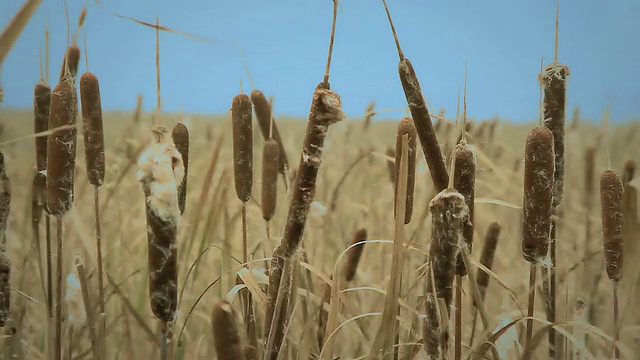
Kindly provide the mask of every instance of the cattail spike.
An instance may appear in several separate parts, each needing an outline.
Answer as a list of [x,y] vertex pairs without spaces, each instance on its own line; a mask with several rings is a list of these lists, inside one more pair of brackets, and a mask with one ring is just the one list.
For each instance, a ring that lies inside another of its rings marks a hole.
[[80,91],[82,107],[83,124],[84,132],[85,157],[87,170],[87,174],[90,184],[97,186],[101,186],[104,181],[105,171],[105,151],[104,142],[103,123],[99,83],[97,78],[94,74],[87,72],[82,75],[80,79]]
[[265,221],[271,220],[275,213],[277,202],[277,183],[279,160],[279,147],[277,142],[272,139],[265,140],[263,151],[262,178],[262,214]]
[[[501,230],[501,226],[496,222],[490,224],[485,237],[485,240],[480,259],[480,263],[491,271]],[[479,287],[482,299],[485,298],[490,279],[489,274],[483,271],[478,271],[476,277],[476,281]],[[474,300],[474,307],[476,305]]]
[[[453,178],[453,188],[460,192],[464,196],[468,211],[468,219],[463,226],[463,235],[465,243],[471,253],[473,241],[474,225],[475,178],[476,166],[476,156],[474,148],[463,141],[463,142],[454,148],[454,154],[456,163]],[[465,276],[467,272],[462,256],[458,254],[456,265],[456,275]]]
[[243,360],[244,358],[240,334],[236,320],[235,314],[230,303],[226,301],[221,301],[214,306],[211,317],[214,340],[214,345],[218,359],[233,360]]
[[[407,189],[405,196],[406,199],[405,224],[409,224],[411,220],[413,212],[413,204],[414,200],[416,156],[417,151],[416,146],[416,128],[412,118],[405,117],[398,123],[396,142],[396,157],[395,164],[400,164],[402,149],[402,137],[407,134],[408,138],[408,166]],[[400,171],[399,166],[396,166],[395,173],[395,195],[394,199],[397,199],[398,193],[398,179],[400,175]],[[396,216],[396,208],[397,200],[394,200],[394,216]]]
[[[34,92],[34,129],[36,134],[44,132],[48,130],[49,122],[49,112],[51,100],[51,89],[47,82],[41,81],[35,85]],[[46,169],[47,151],[47,136],[39,136],[35,138],[36,158],[36,167],[37,171],[42,171]]]
[[247,94],[239,94],[233,98],[232,107],[233,150],[235,188],[238,199],[245,203],[250,199],[252,187],[253,167],[253,146],[252,113],[251,102]]
[[[347,260],[345,264],[343,271],[346,282],[352,281],[355,276],[358,265],[362,254],[364,249],[364,244],[360,244],[352,247],[348,250],[347,255]],[[352,245],[367,240],[367,232],[365,228],[362,228],[355,233],[353,238]]]
[[63,82],[67,77],[71,82],[75,84],[76,77],[78,69],[80,58],[80,48],[75,44],[73,44],[68,47],[63,61],[59,79],[59,82]]
[[279,161],[278,170],[283,176],[287,176],[288,162],[283,143],[276,123],[272,115],[273,108],[263,93],[259,90],[253,90],[250,95],[251,101],[254,107],[257,122],[261,130],[263,136],[265,140],[271,138],[278,143],[279,151]]
[[190,141],[188,129],[184,123],[180,122],[173,128],[172,134],[172,138],[175,145],[176,149],[181,155],[184,167],[184,175],[182,181],[179,185],[178,190],[178,194],[179,206],[181,215],[184,213],[186,205],[187,184],[189,164],[189,149]]
[[619,282],[622,278],[624,238],[623,197],[623,184],[620,176],[615,170],[605,170],[600,177],[600,189],[602,213],[602,222],[605,266],[609,279],[615,282]]

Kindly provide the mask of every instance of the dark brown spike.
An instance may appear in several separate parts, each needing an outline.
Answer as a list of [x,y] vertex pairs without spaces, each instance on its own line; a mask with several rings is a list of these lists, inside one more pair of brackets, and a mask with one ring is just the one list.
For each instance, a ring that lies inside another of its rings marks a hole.
[[6,251],[6,243],[7,239],[6,232],[10,213],[11,203],[11,184],[7,172],[4,154],[0,151],[0,238],[1,246],[0,251]]
[[250,95],[252,104],[253,104],[257,121],[261,130],[263,136],[265,140],[271,138],[276,141],[279,147],[279,164],[278,171],[284,176],[286,176],[288,167],[288,160],[282,139],[275,121],[273,118],[271,106],[263,93],[259,90],[253,90]]
[[180,122],[173,128],[172,134],[172,138],[177,151],[181,154],[184,167],[184,177],[178,187],[178,198],[180,211],[181,215],[185,213],[186,203],[187,186],[189,163],[189,152],[190,138],[188,129],[184,123]]
[[609,279],[615,282],[619,282],[622,278],[624,241],[623,194],[623,183],[619,174],[615,170],[604,170],[600,178],[600,190],[602,214],[602,220],[603,238],[605,266]]
[[279,162],[279,147],[277,142],[273,139],[267,139],[264,144],[263,153],[262,178],[262,203],[262,215],[264,220],[267,221],[271,220],[275,213],[277,202],[277,182]]
[[[51,87],[46,83],[42,81],[35,85],[34,92],[34,127],[35,133],[41,133],[48,130],[49,122],[49,111],[51,99]],[[46,169],[47,147],[47,136],[40,136],[35,138],[36,160],[36,167],[37,171],[42,171]]]
[[11,289],[10,285],[11,267],[11,263],[6,253],[0,251],[0,327],[6,326],[10,318],[10,307]]
[[59,78],[59,82],[63,82],[67,71],[66,67],[68,62],[69,68],[69,75],[72,82],[75,83],[77,73],[80,60],[80,51],[79,47],[75,44],[71,44],[67,49],[63,61]]
[[217,303],[214,307],[212,312],[211,319],[215,347],[218,359],[233,360],[244,360],[243,350],[240,334],[236,320],[236,316],[230,303],[224,300]]
[[553,133],[546,127],[536,127],[529,134],[526,140],[523,209],[523,226],[522,249],[525,260],[535,263],[545,258],[548,252],[551,222],[554,174],[554,162]]
[[[347,282],[352,281],[355,276],[361,256],[363,252],[364,248],[364,244],[360,244],[352,247],[348,250],[347,255],[347,260],[345,263],[343,273],[344,273],[344,277]],[[365,228],[361,228],[355,233],[353,238],[352,245],[367,240],[367,232]]]
[[[456,146],[454,150],[455,162],[455,172],[453,182],[453,187],[464,196],[466,204],[468,208],[468,219],[463,226],[463,234],[465,243],[471,253],[473,241],[474,225],[475,178],[476,166],[476,157],[474,148],[470,145],[461,143]],[[461,276],[465,276],[467,272],[462,256],[458,253],[456,264],[456,275]]]
[[624,172],[623,181],[625,184],[632,181],[634,179],[635,173],[636,165],[635,161],[630,159],[625,163],[624,168]]
[[232,108],[233,151],[235,188],[238,199],[245,203],[249,200],[251,196],[253,172],[253,141],[252,118],[252,110],[250,98],[245,94],[240,94],[233,97]]
[[[501,226],[496,222],[490,224],[485,237],[485,240],[480,259],[480,263],[491,271],[501,230]],[[490,278],[488,273],[481,270],[477,272],[476,281],[480,290],[481,298],[484,300],[489,283]],[[475,302],[474,300],[474,306],[477,306]]]
[[[74,84],[68,81],[63,81],[55,87],[52,93],[50,107],[49,129],[55,131],[47,138],[47,209],[51,215],[59,216],[68,212],[71,208],[74,197],[74,184],[77,137],[77,131],[75,127],[77,115],[77,96]],[[61,130],[54,130],[60,127],[67,127]]]
[[[413,212],[414,193],[415,187],[415,168],[417,148],[416,147],[416,128],[412,118],[404,117],[399,123],[397,129],[396,144],[396,148],[395,152],[396,156],[395,164],[400,164],[402,149],[402,137],[407,134],[408,138],[408,162],[407,191],[405,195],[406,201],[405,224],[409,224],[411,220]],[[394,199],[396,199],[398,195],[398,182],[397,180],[400,175],[400,169],[397,165],[395,168],[395,183]],[[394,218],[396,215],[396,208],[397,200],[394,200]]]
[[94,74],[86,72],[80,77],[80,90],[82,109],[84,136],[85,158],[88,178],[90,183],[95,186],[100,186],[104,183],[105,169],[105,154],[102,110],[101,103],[99,83],[97,78]]

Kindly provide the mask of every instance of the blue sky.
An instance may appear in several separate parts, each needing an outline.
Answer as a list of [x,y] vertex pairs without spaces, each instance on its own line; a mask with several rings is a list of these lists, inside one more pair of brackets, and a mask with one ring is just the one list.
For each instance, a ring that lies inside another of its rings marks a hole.
[[[163,110],[199,113],[222,113],[227,111],[242,79],[245,93],[250,88],[238,47],[243,49],[256,87],[275,98],[275,114],[307,116],[312,92],[323,75],[329,38],[332,7],[332,0],[239,0],[129,1],[101,0],[102,8],[94,1],[67,0],[73,32],[83,5],[89,7],[85,25],[90,70],[100,78],[104,109],[134,109],[137,94],[144,94],[144,108],[149,111],[155,107],[155,35],[153,30],[112,15],[117,13],[152,23],[158,15],[161,24],[216,40],[212,43],[197,42],[171,33],[161,33],[161,73]],[[451,117],[455,112],[458,88],[464,83],[464,62],[468,62],[468,112],[470,117],[485,118],[496,115],[516,121],[537,120],[539,90],[537,80],[541,58],[552,61],[554,44],[555,0],[431,1],[388,1],[404,53],[413,63],[433,113],[444,107]],[[578,104],[584,117],[598,120],[610,103],[613,122],[639,118],[640,107],[640,1],[628,0],[604,1],[565,0],[561,2],[559,60],[570,67],[571,75],[568,86],[568,111]],[[345,112],[350,116],[361,116],[368,103],[375,99],[378,109],[407,107],[397,73],[398,57],[381,0],[341,0],[330,80],[333,89],[341,95]],[[44,0],[2,67],[0,79],[5,89],[5,107],[31,107],[33,86],[39,80],[38,47],[44,45],[45,24],[49,25],[51,36],[51,79],[58,73],[66,41],[66,25],[62,0]],[[4,26],[23,1],[5,0],[0,2],[0,26]],[[401,116],[402,112],[389,112],[379,117]],[[85,72],[84,61],[79,72]]]

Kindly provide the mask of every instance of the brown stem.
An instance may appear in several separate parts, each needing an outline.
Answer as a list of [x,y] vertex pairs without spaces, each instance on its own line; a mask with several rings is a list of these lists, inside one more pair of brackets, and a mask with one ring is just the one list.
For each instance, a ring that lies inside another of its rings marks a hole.
[[536,275],[536,265],[533,261],[530,266],[529,292],[528,309],[527,316],[528,318],[526,324],[526,335],[525,348],[529,348],[533,334],[533,319],[535,304],[535,297]]
[[455,360],[460,360],[462,356],[462,345],[461,341],[462,337],[462,288],[462,276],[457,275],[456,278],[456,295],[455,302],[456,300],[455,309],[455,341],[454,348]]
[[62,289],[63,277],[62,273],[63,269],[63,253],[62,255],[63,246],[62,242],[63,238],[63,231],[62,216],[56,216],[57,224],[56,223],[57,236],[57,255],[56,253],[57,261],[56,284],[55,320],[55,360],[62,360]]
[[50,216],[48,213],[45,217],[46,247],[46,256],[47,278],[47,308],[49,319],[53,318],[53,302],[52,267],[52,261],[51,238],[51,225]]
[[618,293],[619,283],[614,281],[613,290],[614,314],[614,338],[615,342],[614,359],[620,359],[620,350],[618,346],[618,342],[620,337],[620,329],[619,306],[619,298]]

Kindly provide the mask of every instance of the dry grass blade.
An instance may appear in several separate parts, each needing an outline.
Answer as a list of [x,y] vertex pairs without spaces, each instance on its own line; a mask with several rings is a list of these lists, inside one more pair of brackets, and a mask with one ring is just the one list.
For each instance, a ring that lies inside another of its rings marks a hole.
[[34,13],[42,2],[42,0],[27,0],[14,16],[0,35],[0,65],[2,64],[24,28]]
[[85,155],[87,170],[87,174],[90,184],[96,186],[101,186],[104,181],[105,171],[105,152],[102,111],[98,78],[94,74],[86,72],[80,77],[80,92],[82,109],[85,151]]
[[215,39],[213,39],[190,33],[174,29],[163,25],[155,24],[147,22],[130,17],[114,13],[115,16],[124,19],[132,21],[141,25],[153,28],[157,30],[172,33],[197,41],[207,43],[216,43]]
[[236,321],[235,314],[230,304],[226,301],[221,301],[214,306],[211,317],[214,341],[214,346],[219,359],[240,360],[244,360],[243,348],[238,327]]
[[189,163],[189,149],[190,141],[188,129],[184,123],[180,122],[172,129],[172,139],[178,152],[181,154],[184,167],[184,174],[182,182],[179,184],[178,193],[179,206],[181,214],[184,214],[186,203],[187,186]]
[[[407,185],[406,193],[404,194],[406,207],[404,218],[405,225],[406,224],[410,223],[413,213],[414,193],[415,189],[416,155],[417,151],[416,146],[416,128],[412,118],[404,117],[398,124],[396,140],[396,157],[395,164],[400,164],[400,157],[402,153],[402,139],[404,135],[408,135],[408,157],[407,162],[408,166]],[[398,186],[398,182],[395,180],[395,185],[394,216],[397,216],[396,205],[397,207]],[[395,171],[395,178],[397,179],[400,173],[400,169],[398,166]]]
[[233,97],[232,108],[233,150],[234,166],[234,176],[236,193],[239,200],[245,203],[249,200],[251,196],[253,172],[253,144],[252,113],[251,102],[249,98],[246,94],[240,94]]
[[[48,131],[49,121],[49,112],[51,97],[51,89],[49,85],[42,81],[35,85],[34,92],[34,129],[36,134]],[[42,171],[46,169],[47,145],[47,137],[43,136],[35,137],[36,161],[36,167],[37,171]]]

